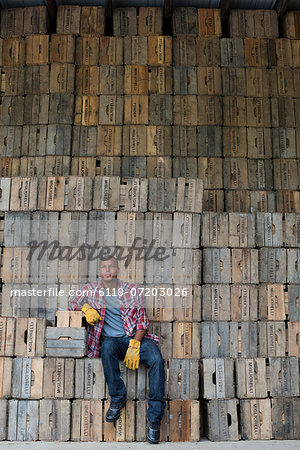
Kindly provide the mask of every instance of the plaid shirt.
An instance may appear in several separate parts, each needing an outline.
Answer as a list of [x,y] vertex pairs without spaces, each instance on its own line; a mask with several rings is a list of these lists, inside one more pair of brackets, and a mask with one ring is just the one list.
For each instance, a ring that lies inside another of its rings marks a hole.
[[[100,294],[100,289],[105,290],[104,286],[102,281],[87,283],[81,290],[83,295],[75,296],[69,301],[69,310],[76,310],[77,307],[82,307],[84,303],[88,303],[93,308],[98,311],[102,320],[98,322],[95,326],[88,325],[88,357],[93,358],[99,357],[100,353],[100,338],[105,317],[106,307],[105,296]],[[144,305],[143,295],[133,295],[132,291],[137,290],[137,285],[119,280],[118,281],[118,289],[123,289],[123,295],[118,297],[122,319],[126,335],[132,338],[137,330],[147,330],[149,326],[149,320]],[[159,344],[159,338],[153,334],[146,334],[145,338],[152,339],[155,343]],[[88,294],[82,291],[90,291]]]

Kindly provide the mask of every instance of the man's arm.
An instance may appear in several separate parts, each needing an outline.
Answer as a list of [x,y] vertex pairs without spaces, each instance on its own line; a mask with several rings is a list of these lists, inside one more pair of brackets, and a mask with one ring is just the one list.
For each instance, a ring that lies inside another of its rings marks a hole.
[[145,335],[147,331],[146,329],[142,330],[137,330],[134,336],[134,339],[139,341],[141,342]]

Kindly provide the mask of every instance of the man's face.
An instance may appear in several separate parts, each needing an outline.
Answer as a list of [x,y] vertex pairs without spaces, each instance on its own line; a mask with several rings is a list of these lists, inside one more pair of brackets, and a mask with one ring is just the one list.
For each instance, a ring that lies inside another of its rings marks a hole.
[[103,280],[111,280],[117,278],[118,272],[118,262],[113,258],[110,259],[105,261],[101,261],[99,270],[100,276]]

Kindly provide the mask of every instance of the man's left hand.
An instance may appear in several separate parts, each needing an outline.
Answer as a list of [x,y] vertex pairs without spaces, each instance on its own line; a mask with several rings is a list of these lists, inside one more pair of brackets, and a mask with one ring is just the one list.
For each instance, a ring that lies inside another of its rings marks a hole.
[[141,342],[135,339],[130,339],[129,344],[124,360],[125,363],[127,368],[134,370],[138,368],[139,367],[140,353],[140,348]]

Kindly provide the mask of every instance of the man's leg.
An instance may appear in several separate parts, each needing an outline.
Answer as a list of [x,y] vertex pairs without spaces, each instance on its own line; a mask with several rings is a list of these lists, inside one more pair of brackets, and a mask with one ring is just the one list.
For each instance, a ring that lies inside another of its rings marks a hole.
[[105,338],[101,346],[101,357],[104,373],[112,403],[120,403],[126,401],[126,388],[124,383],[120,376],[119,359],[124,359],[125,354],[128,346],[128,338]]
[[165,374],[164,361],[160,351],[156,344],[151,340],[147,338],[144,338],[141,343],[140,354],[140,360],[148,366],[149,370],[149,392],[148,403],[147,418],[149,423],[159,425],[164,413],[166,402],[163,397],[165,393]]

